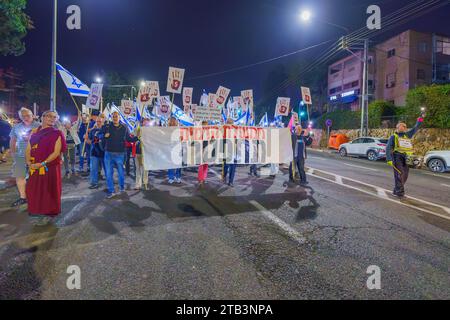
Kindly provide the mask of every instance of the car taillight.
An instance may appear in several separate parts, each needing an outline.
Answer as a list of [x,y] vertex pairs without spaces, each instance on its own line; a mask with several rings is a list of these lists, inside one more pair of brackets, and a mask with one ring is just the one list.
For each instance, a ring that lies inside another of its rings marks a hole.
[[378,143],[377,146],[386,147],[386,144],[382,144]]

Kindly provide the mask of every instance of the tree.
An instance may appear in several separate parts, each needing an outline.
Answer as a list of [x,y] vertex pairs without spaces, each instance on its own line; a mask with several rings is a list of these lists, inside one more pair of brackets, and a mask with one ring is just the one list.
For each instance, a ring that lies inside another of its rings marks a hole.
[[33,28],[32,22],[29,16],[24,11],[28,0],[2,0],[0,3],[0,54],[5,55],[13,55],[17,56],[22,55],[25,51],[25,44],[21,41],[26,35],[28,30]]

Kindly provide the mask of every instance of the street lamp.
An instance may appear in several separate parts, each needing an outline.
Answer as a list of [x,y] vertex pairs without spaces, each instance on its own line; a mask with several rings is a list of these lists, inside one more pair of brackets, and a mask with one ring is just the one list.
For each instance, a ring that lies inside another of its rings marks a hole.
[[141,81],[140,85],[142,86],[140,87],[144,87],[146,85],[145,81]]
[[95,80],[96,83],[102,83],[102,81],[103,81],[101,77],[96,77]]
[[[300,13],[300,20],[304,23],[311,21],[313,13],[309,10],[302,10]],[[322,20],[323,19],[316,19],[315,17],[316,20],[324,23],[341,29],[345,31],[347,35],[350,32],[348,28],[337,24]]]
[[305,22],[311,21],[310,20],[312,15],[311,11],[307,10],[303,10],[300,14],[300,19]]

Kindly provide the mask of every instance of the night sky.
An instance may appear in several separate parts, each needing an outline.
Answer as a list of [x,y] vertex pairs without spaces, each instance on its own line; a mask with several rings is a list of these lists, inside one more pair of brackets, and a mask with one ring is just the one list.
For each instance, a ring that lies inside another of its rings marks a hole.
[[[326,46],[273,62],[243,70],[196,80],[188,80],[193,77],[225,70],[278,56],[331,39],[337,39],[343,31],[319,21],[320,19],[347,26],[351,31],[363,27],[368,16],[365,12],[368,5],[379,4],[384,16],[411,2],[402,0],[316,0],[312,1],[270,0],[175,0],[59,0],[59,12],[58,61],[89,85],[97,74],[112,71],[117,71],[135,79],[159,80],[163,91],[169,66],[184,67],[186,72],[185,86],[194,86],[194,102],[198,101],[202,89],[215,92],[220,84],[232,89],[231,95],[239,95],[241,89],[254,88],[256,101],[262,94],[262,83],[271,69],[278,63],[288,64],[319,55]],[[1,57],[0,66],[12,66],[22,71],[25,79],[40,76],[50,76],[52,0],[30,0],[26,11],[34,21],[36,29],[31,31],[25,39],[27,50],[23,57]],[[379,39],[387,38],[409,28],[427,32],[436,32],[450,35],[450,5],[408,23],[394,30],[382,34]],[[82,13],[82,31],[69,31],[65,25],[67,17],[66,8],[72,4],[80,5]],[[309,8],[317,17],[307,25],[299,23],[298,14],[301,8]],[[62,80],[58,79],[58,86],[63,86]]]

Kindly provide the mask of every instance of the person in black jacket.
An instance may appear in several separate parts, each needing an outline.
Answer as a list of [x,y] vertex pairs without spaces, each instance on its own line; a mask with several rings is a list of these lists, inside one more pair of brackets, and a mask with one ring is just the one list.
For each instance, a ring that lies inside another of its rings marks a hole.
[[110,199],[116,195],[114,185],[113,175],[114,173],[114,166],[117,166],[120,193],[124,193],[125,191],[124,163],[125,159],[125,141],[133,142],[133,138],[131,137],[128,129],[124,125],[120,123],[120,118],[119,113],[116,111],[112,113],[112,122],[103,127],[102,132],[105,143],[105,155],[104,153],[105,170],[107,178],[108,192],[107,198]]
[[98,189],[99,185],[98,183],[100,174],[102,167],[106,173],[104,162],[104,139],[102,131],[103,126],[104,122],[104,117],[99,116],[96,120],[96,124],[93,129],[89,132],[88,137],[88,141],[91,145],[90,164],[90,189]]
[[[290,178],[290,182],[294,182],[294,169],[298,170],[300,178],[300,184],[304,185],[308,184],[304,167],[307,156],[307,152],[306,147],[311,145],[313,141],[308,132],[304,131],[301,125],[297,125],[294,129],[294,131],[292,134],[293,161],[290,166],[289,170]],[[293,163],[296,166],[293,169]]]

